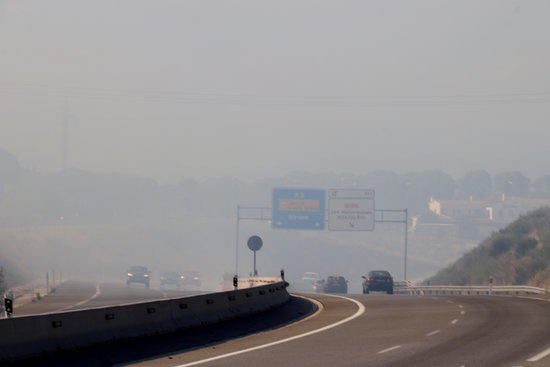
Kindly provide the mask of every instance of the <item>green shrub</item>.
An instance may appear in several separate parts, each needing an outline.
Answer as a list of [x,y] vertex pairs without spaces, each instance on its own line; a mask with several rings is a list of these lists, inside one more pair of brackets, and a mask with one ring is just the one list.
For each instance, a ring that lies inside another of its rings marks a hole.
[[440,271],[428,281],[432,284],[485,284],[490,276],[494,276],[496,280],[505,284],[515,283],[520,284],[550,284],[550,208],[542,208],[527,214],[505,228],[495,232],[478,246],[451,265]]
[[515,248],[515,252],[517,257],[520,258],[526,256],[526,254],[530,252],[536,248],[538,244],[538,241],[534,238],[525,238],[518,243]]
[[506,252],[513,246],[513,242],[510,238],[506,237],[500,237],[493,242],[490,251],[490,255],[494,257],[496,257]]

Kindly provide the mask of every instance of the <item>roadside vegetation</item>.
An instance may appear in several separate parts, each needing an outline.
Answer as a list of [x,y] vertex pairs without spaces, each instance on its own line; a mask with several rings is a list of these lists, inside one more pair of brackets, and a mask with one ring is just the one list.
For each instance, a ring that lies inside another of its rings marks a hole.
[[496,284],[546,286],[550,285],[550,208],[546,207],[528,213],[506,227],[494,233],[477,247],[448,267],[444,269],[428,280],[432,284],[457,284],[461,285],[474,284],[487,284],[491,275],[494,279]]

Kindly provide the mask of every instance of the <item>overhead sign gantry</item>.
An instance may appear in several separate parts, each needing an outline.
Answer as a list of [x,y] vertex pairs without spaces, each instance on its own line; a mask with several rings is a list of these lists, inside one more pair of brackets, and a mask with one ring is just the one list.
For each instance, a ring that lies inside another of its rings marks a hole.
[[328,231],[373,231],[376,223],[399,223],[404,224],[404,279],[407,280],[408,226],[408,209],[375,209],[375,192],[371,189],[328,189],[328,208],[327,203],[327,191],[320,189],[284,188],[277,188],[273,190],[272,207],[237,207],[236,239],[235,254],[236,258],[235,267],[235,274],[239,273],[239,252],[240,220],[263,221],[270,221],[273,229],[318,230],[324,230],[328,225]]

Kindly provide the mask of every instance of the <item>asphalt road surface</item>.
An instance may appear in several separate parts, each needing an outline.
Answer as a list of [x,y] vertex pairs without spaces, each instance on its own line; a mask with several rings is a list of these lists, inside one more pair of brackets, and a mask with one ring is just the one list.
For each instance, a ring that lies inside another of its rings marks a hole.
[[216,346],[144,360],[132,364],[138,366],[177,366],[182,367],[199,366],[260,366],[264,367],[287,366],[390,366],[394,367],[427,366],[485,367],[512,366],[550,366],[550,356],[544,357],[546,353],[550,354],[550,301],[500,297],[421,297],[376,295],[362,296],[352,296],[360,305],[348,300],[320,295],[312,296],[322,303],[323,311],[304,321],[275,330],[227,342]]
[[[448,297],[373,295],[351,295],[348,299],[323,295],[307,295],[318,302],[319,308],[316,312],[309,302],[295,297],[291,303],[273,311],[244,320],[236,320],[202,330],[187,331],[92,348],[48,360],[40,359],[38,365],[127,365],[152,367],[229,366],[259,366],[263,367],[296,366],[390,366],[394,367],[415,366],[495,367],[502,366],[550,366],[550,301],[509,297]],[[106,298],[96,297],[85,305],[101,304],[110,297],[109,302],[127,301],[134,289],[125,290],[115,286],[113,290],[106,288]],[[136,300],[144,296],[142,288],[132,299]],[[86,294],[93,297],[96,287],[91,287]],[[304,317],[298,322],[288,323],[300,315]]]
[[201,293],[196,291],[162,290],[148,289],[141,285],[132,285],[128,288],[124,283],[116,284],[107,283],[105,284],[99,284],[69,281],[59,285],[54,293],[52,293],[38,301],[28,303],[19,307],[18,308],[16,303],[14,317],[37,314],[81,309],[117,305],[191,295]]

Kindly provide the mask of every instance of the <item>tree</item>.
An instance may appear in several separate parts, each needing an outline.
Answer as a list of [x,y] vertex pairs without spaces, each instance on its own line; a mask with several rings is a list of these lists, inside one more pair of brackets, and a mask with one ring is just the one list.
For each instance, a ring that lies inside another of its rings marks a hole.
[[473,197],[475,199],[484,199],[490,196],[492,192],[493,186],[490,174],[484,170],[474,170],[466,173],[460,181],[460,187],[465,196],[469,197]]
[[550,197],[550,175],[546,175],[536,179],[533,184],[533,189],[535,196],[540,197]]
[[0,148],[0,186],[3,184],[11,184],[16,182],[19,180],[21,173],[21,168],[16,157],[4,150]]
[[426,171],[409,173],[404,176],[408,199],[407,202],[408,207],[414,210],[420,210],[425,209],[431,196],[438,199],[453,199],[456,188],[456,184],[454,180],[451,176],[440,170],[430,170]]
[[518,197],[525,197],[529,195],[530,187],[530,180],[521,173],[516,171],[512,172],[505,172],[498,174],[494,177],[495,187],[497,192],[501,194],[506,194],[507,196]]
[[5,282],[4,269],[3,267],[0,267],[0,296],[2,293],[3,295],[6,290],[7,286]]

